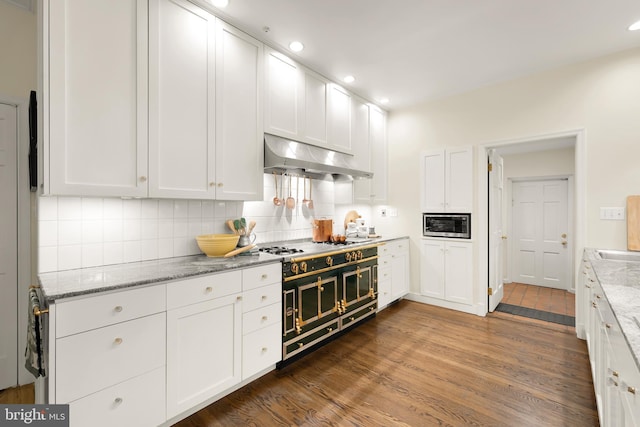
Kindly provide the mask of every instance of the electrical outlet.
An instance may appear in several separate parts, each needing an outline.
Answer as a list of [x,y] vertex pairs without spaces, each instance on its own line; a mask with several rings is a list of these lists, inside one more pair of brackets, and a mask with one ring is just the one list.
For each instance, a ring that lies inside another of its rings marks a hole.
[[385,208],[381,208],[380,211],[380,216],[384,218],[385,217],[387,217],[387,209]]

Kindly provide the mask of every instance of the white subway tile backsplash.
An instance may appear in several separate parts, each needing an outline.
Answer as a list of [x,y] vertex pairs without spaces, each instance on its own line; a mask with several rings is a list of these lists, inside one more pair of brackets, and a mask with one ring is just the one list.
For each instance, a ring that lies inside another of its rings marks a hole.
[[83,197],[81,201],[82,207],[82,220],[101,220],[103,217],[103,199],[99,198],[87,197]]
[[82,266],[82,246],[79,244],[73,245],[58,246],[57,263],[58,270],[65,270],[81,268]]
[[82,268],[92,267],[104,265],[103,258],[103,243],[93,243],[91,244],[82,245]]
[[78,219],[79,220],[66,220],[58,221],[58,245],[70,245],[81,244],[82,240],[82,221]]
[[103,218],[106,220],[121,220],[123,216],[123,200],[118,198],[107,198],[103,200]]
[[174,209],[173,218],[178,218],[182,219],[184,218],[188,218],[188,214],[189,202],[188,200],[175,200],[174,203]]
[[122,263],[124,258],[123,242],[119,241],[113,242],[105,242],[103,245],[103,256],[104,264],[106,265]]
[[82,218],[81,199],[80,197],[66,197],[64,198],[58,198],[58,220],[79,220]]
[[38,219],[42,221],[43,220],[58,220],[58,197],[42,197],[39,199],[38,214]]
[[[304,196],[303,180],[296,186],[296,179],[292,180],[292,196],[298,198],[295,210],[275,206],[272,201],[275,190],[273,175],[264,174],[264,200],[252,202],[204,200],[135,199],[74,197],[40,197],[38,206],[39,248],[39,272],[56,271],[92,265],[104,265],[189,255],[200,253],[195,240],[196,235],[207,234],[230,233],[225,220],[243,217],[258,222],[255,230],[256,242],[260,243],[299,238],[311,238],[311,219],[318,217],[332,218],[336,211],[334,203],[334,184],[327,181],[313,181],[313,197],[316,209],[310,210],[300,202]],[[337,224],[342,223],[342,218],[335,218]],[[285,197],[288,195],[288,180]]]
[[123,217],[125,220],[130,219],[141,219],[141,199],[124,199],[123,202]]
[[141,260],[141,243],[139,239],[135,241],[125,241],[123,244],[123,262],[136,262]]

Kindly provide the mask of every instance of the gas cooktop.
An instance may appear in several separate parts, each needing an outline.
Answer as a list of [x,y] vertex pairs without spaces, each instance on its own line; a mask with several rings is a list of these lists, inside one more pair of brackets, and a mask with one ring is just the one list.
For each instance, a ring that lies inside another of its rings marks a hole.
[[310,240],[297,240],[263,243],[257,251],[285,257],[297,254],[312,255],[320,254],[353,245],[366,243],[372,240],[369,239],[350,239],[345,242],[338,243],[328,242],[314,242]]

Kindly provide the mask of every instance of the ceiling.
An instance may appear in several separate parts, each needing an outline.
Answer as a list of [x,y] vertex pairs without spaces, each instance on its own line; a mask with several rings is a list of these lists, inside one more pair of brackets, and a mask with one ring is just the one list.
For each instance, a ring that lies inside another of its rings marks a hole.
[[506,80],[640,46],[640,31],[630,32],[626,27],[640,19],[640,1],[636,0],[229,0],[229,5],[219,14],[226,20],[270,45],[287,52],[289,41],[300,40],[306,48],[297,54],[289,53],[291,57],[339,83],[346,74],[354,75],[357,81],[343,85],[375,103],[382,97],[390,99],[385,108],[392,110],[472,90]]

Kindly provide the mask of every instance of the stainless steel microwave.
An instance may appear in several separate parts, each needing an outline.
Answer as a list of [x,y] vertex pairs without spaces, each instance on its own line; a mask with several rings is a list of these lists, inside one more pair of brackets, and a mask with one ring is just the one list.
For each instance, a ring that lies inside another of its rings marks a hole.
[[457,213],[423,213],[423,236],[434,237],[471,239],[471,214]]

